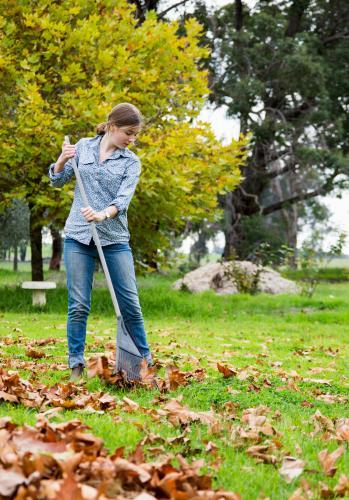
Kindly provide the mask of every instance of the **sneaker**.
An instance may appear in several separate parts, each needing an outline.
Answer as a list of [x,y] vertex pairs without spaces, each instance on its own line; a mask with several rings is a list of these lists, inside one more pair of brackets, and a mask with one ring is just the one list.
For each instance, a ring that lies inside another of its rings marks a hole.
[[75,382],[82,378],[84,370],[84,365],[80,364],[79,363],[76,367],[72,368],[71,372],[70,381]]

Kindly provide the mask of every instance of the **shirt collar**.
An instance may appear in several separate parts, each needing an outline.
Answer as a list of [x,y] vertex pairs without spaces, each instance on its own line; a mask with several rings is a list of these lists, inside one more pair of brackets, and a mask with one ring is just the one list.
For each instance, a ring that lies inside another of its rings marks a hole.
[[[120,156],[127,157],[131,157],[132,153],[131,152],[128,148],[118,148],[107,158],[110,159],[116,159],[120,157]],[[101,140],[103,136],[104,135],[96,135],[92,140],[92,146],[98,157],[99,154],[99,149]]]

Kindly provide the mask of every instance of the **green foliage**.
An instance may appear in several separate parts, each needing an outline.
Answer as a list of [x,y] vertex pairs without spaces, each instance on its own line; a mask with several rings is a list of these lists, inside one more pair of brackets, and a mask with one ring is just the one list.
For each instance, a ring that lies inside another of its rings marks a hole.
[[0,243],[0,250],[5,251],[11,249],[16,249],[20,247],[25,249],[29,239],[29,213],[27,205],[21,201],[14,199],[10,205],[8,205],[0,215],[0,232],[1,236]]
[[241,293],[247,293],[253,295],[258,294],[258,286],[260,281],[260,277],[262,270],[263,270],[261,266],[257,266],[256,270],[252,272],[248,272],[242,268],[238,266],[233,262],[230,267],[228,271],[225,271],[225,275],[235,284],[240,294]]
[[129,214],[137,260],[158,261],[169,244],[169,234],[181,231],[187,218],[197,220],[204,216],[210,217],[215,210],[217,193],[234,188],[239,181],[239,167],[244,159],[246,141],[235,142],[223,147],[215,138],[208,124],[194,121],[202,108],[207,92],[207,73],[198,62],[209,53],[197,44],[202,30],[197,21],[190,19],[185,24],[185,35],[178,37],[178,23],[157,22],[155,14],[150,12],[142,25],[137,25],[132,6],[125,0],[60,0],[56,2],[45,0],[35,4],[29,0],[18,3],[0,0],[0,68],[2,79],[0,90],[0,137],[2,145],[0,156],[0,183],[3,203],[13,196],[23,197],[30,203],[32,215],[62,224],[72,199],[72,185],[54,191],[49,185],[47,166],[57,158],[65,134],[70,135],[72,141],[94,134],[94,126],[105,119],[112,106],[119,102],[129,101],[138,106],[147,120],[137,151],[143,163],[143,175]]
[[[228,116],[240,119],[241,129],[252,133],[251,148],[240,189],[235,191],[226,207],[228,223],[225,228],[227,244],[225,254],[229,255],[232,245],[237,251],[240,258],[248,254],[243,243],[259,245],[261,231],[247,233],[253,225],[247,226],[244,220],[257,215],[261,218],[281,210],[290,211],[291,204],[304,205],[311,199],[335,190],[336,194],[348,184],[349,124],[347,102],[349,87],[347,75],[349,70],[349,43],[347,34],[348,4],[346,0],[291,1],[285,0],[272,0],[255,2],[231,2],[220,8],[210,9],[205,2],[199,2],[195,15],[206,28],[203,41],[213,49],[205,65],[211,72],[212,81],[210,99],[217,106],[225,105]],[[281,228],[280,235],[282,242],[295,247],[295,239]],[[297,231],[293,217],[293,234]],[[314,218],[320,213],[313,211]]]
[[309,297],[312,297],[319,281],[320,268],[329,263],[333,257],[341,255],[346,241],[346,236],[344,233],[340,233],[336,242],[332,244],[329,251],[324,252],[315,244],[313,240],[307,241],[304,242],[298,254],[298,262],[302,275],[301,285],[303,294]]
[[259,261],[264,265],[280,263],[283,259],[285,240],[285,225],[280,213],[277,213],[267,217],[258,214],[241,217],[241,238],[236,243],[235,247],[240,259],[245,260]]

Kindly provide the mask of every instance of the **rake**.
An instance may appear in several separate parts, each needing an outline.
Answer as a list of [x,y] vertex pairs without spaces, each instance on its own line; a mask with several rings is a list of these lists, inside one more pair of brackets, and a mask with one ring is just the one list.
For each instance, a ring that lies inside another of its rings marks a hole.
[[[116,372],[122,372],[127,381],[140,380],[140,372],[144,358],[140,352],[131,334],[128,330],[123,320],[108,269],[95,223],[91,221],[90,226],[94,242],[95,242],[113,304],[117,320],[116,349]],[[84,206],[89,206],[89,203],[84,186],[75,158],[71,159],[74,172],[82,198]],[[65,143],[70,145],[69,137],[65,135]]]

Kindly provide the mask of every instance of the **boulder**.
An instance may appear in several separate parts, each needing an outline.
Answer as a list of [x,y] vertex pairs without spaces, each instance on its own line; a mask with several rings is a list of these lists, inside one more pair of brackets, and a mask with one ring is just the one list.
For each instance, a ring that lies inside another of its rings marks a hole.
[[241,292],[241,280],[252,283],[255,276],[257,283],[257,291],[264,293],[275,294],[284,294],[282,293],[294,294],[299,292],[298,287],[295,283],[282,277],[278,272],[268,267],[258,266],[248,261],[234,261],[232,262],[223,262],[209,263],[195,270],[188,273],[182,278],[178,280],[173,284],[173,288],[178,290],[185,289],[194,293],[212,289],[218,294],[235,294]]

